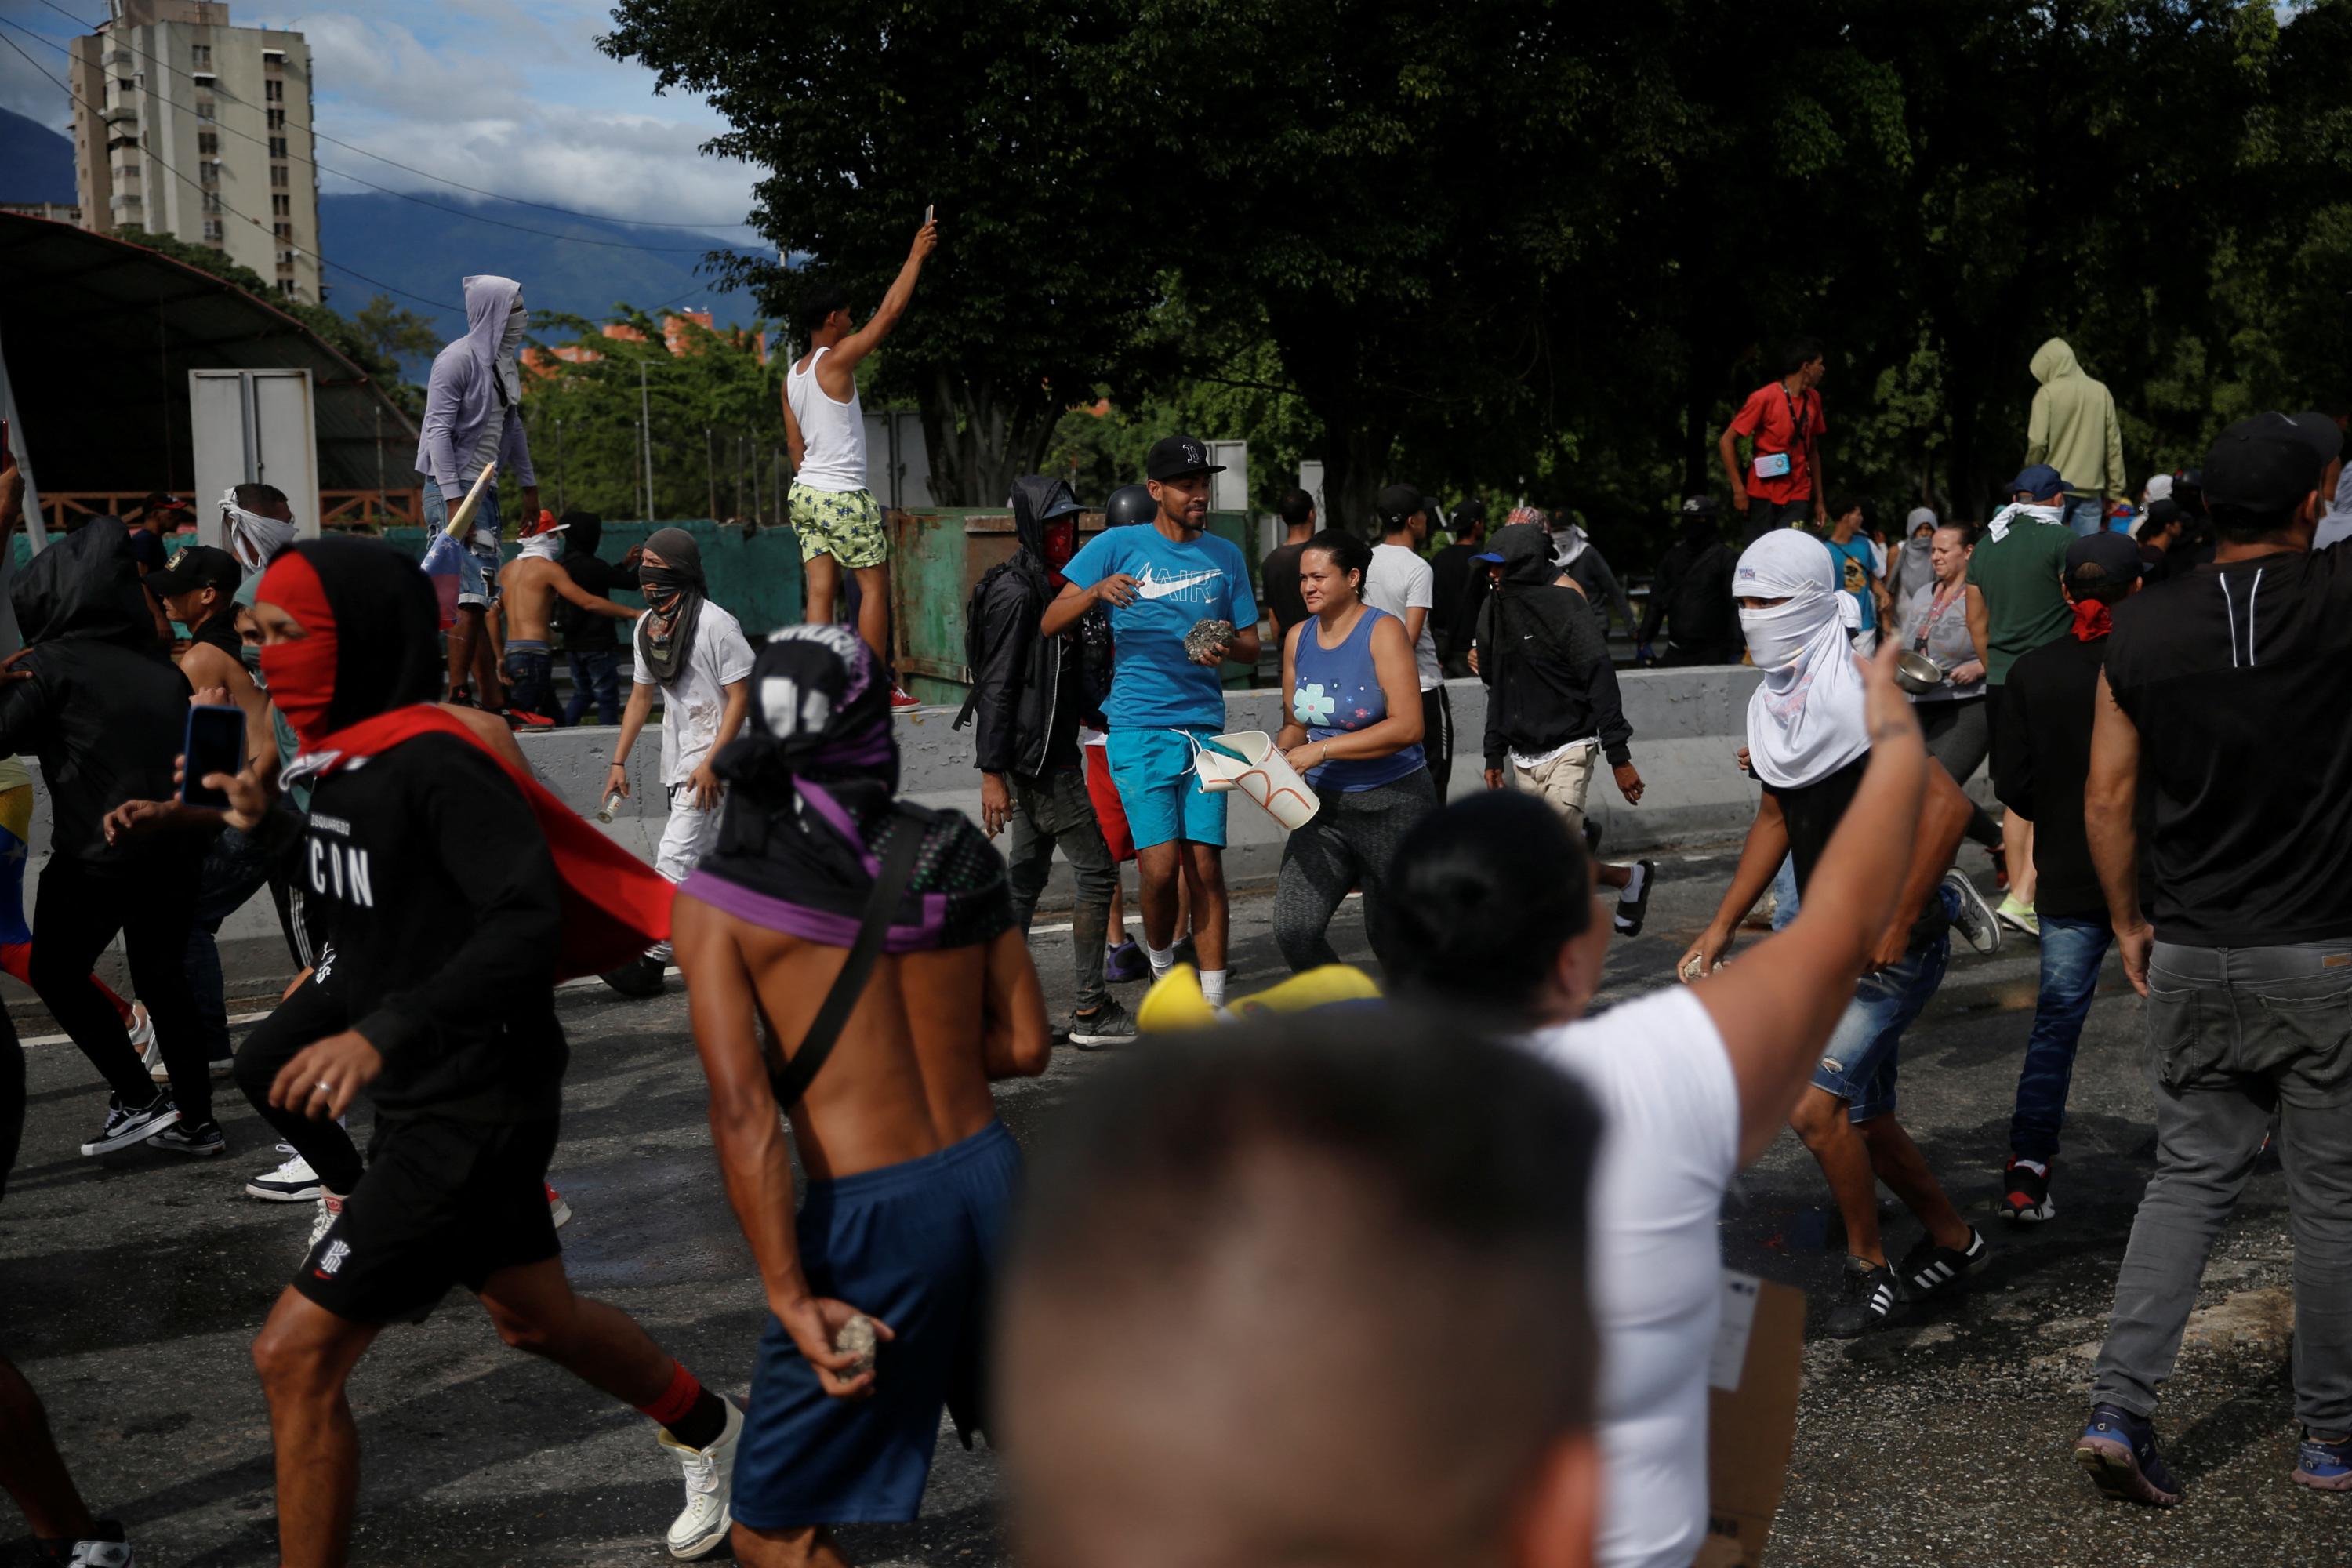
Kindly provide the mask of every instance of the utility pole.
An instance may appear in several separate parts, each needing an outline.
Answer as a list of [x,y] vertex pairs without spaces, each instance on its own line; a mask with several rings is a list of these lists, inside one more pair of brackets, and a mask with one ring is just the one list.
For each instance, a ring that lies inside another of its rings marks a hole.
[[640,360],[641,402],[641,428],[646,505],[645,521],[651,522],[654,504],[653,464],[651,453],[648,374],[647,362]]
[[563,421],[560,416],[555,418],[555,426],[558,464],[557,483],[559,517],[567,510],[564,488]]
[[375,510],[379,512],[388,511],[388,498],[385,486],[385,475],[383,458],[382,422],[382,405],[378,401],[373,408],[375,437],[375,458],[378,484]]
[[714,521],[718,521],[716,514],[715,486],[715,429],[706,425],[707,512]]

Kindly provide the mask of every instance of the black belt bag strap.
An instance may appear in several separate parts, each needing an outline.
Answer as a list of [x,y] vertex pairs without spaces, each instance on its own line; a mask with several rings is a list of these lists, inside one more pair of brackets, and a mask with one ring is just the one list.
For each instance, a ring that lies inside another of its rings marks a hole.
[[861,925],[845,963],[798,1048],[788,1062],[770,1067],[771,1083],[779,1107],[788,1108],[802,1098],[828,1058],[878,959],[891,918],[911,880],[928,826],[927,818],[898,804],[892,839],[862,916]]

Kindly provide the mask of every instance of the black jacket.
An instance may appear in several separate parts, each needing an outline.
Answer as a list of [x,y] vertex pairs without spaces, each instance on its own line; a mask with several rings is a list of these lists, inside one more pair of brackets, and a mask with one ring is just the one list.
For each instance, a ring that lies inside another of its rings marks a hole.
[[[571,579],[587,593],[608,597],[616,592],[636,592],[639,585],[635,577],[617,565],[604,561],[597,553],[601,542],[601,521],[581,518],[572,523],[566,532],[566,552],[562,563]],[[617,652],[617,626],[625,624],[557,599],[555,621],[568,652]]]
[[173,798],[174,762],[183,746],[191,694],[186,681],[160,647],[123,522],[114,517],[94,518],[35,556],[11,594],[16,616],[31,651],[17,668],[31,679],[0,683],[0,753],[29,752],[37,758],[52,809],[52,853],[101,869],[128,871],[167,858],[202,853],[202,844],[184,833],[142,837],[108,847],[100,826],[107,812],[128,800]]
[[1731,584],[1738,559],[1731,548],[1710,534],[1702,539],[1685,539],[1670,549],[1661,562],[1636,637],[1637,644],[1650,645],[1663,624],[1672,647],[1713,650],[1740,644],[1743,640]]
[[981,771],[1033,778],[1045,772],[1055,741],[1075,736],[1081,701],[1076,675],[1079,643],[1075,636],[1040,637],[1040,621],[1052,595],[1043,554],[1046,520],[1078,510],[1077,502],[1065,481],[1029,475],[1014,481],[1013,500],[1017,544],[1012,560],[984,579],[978,592],[972,705],[976,719],[974,763]]
[[1992,715],[1999,728],[1992,745],[1994,791],[2002,804],[2033,824],[2032,857],[2037,878],[2036,911],[2047,915],[2104,920],[2108,907],[2087,847],[2084,805],[2097,686],[2112,637],[2081,641],[2071,635],[2020,657],[2011,667]]
[[1541,531],[1530,524],[1513,524],[1497,533],[1494,548],[1503,558],[1503,581],[1480,612],[1477,637],[1480,677],[1490,688],[1484,746],[1486,767],[1501,768],[1511,751],[1533,756],[1597,734],[1612,765],[1629,762],[1632,730],[1623,718],[1616,679],[1599,625],[1586,602],[1571,589],[1553,585],[1558,574]]

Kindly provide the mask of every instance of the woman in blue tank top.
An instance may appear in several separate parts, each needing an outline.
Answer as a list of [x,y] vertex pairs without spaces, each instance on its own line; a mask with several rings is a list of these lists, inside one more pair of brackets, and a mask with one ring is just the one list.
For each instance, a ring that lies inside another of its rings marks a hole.
[[1351,533],[1328,529],[1307,542],[1299,558],[1301,596],[1310,615],[1286,637],[1283,660],[1284,724],[1276,742],[1319,795],[1318,815],[1287,839],[1278,878],[1275,919],[1276,943],[1295,972],[1339,962],[1327,934],[1330,918],[1351,889],[1361,887],[1367,933],[1375,956],[1384,961],[1384,891],[1397,848],[1410,827],[1436,805],[1436,794],[1422,752],[1423,710],[1412,646],[1398,618],[1363,604],[1359,594],[1370,561],[1370,546]]

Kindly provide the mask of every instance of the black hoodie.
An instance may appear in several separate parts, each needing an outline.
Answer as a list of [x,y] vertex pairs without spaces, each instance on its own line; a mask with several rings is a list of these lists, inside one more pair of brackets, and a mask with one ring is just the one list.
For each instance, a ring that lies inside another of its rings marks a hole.
[[161,859],[201,856],[202,840],[184,833],[136,837],[108,847],[100,823],[109,810],[131,799],[164,800],[174,796],[173,764],[183,746],[191,693],[186,681],[161,649],[123,522],[115,517],[94,518],[37,554],[12,590],[12,605],[30,651],[16,668],[30,678],[0,682],[0,752],[30,752],[37,758],[52,809],[51,853],[102,870],[142,871]]
[[1077,763],[1076,731],[1085,705],[1076,675],[1080,642],[1076,636],[1039,637],[1040,620],[1053,593],[1044,555],[1047,518],[1078,511],[1078,505],[1066,482],[1039,476],[1016,479],[1012,496],[1017,545],[1010,561],[983,578],[974,594],[978,616],[972,650],[975,764],[981,771],[1035,778],[1053,766]]
[[1510,752],[1538,756],[1597,734],[1612,765],[1629,762],[1631,730],[1622,713],[1617,680],[1599,624],[1587,600],[1571,589],[1553,585],[1559,574],[1543,531],[1531,524],[1511,524],[1496,534],[1492,551],[1502,557],[1503,579],[1480,612],[1477,639],[1480,676],[1491,689],[1485,735],[1486,767],[1500,769]]
[[[592,595],[609,597],[615,592],[636,592],[638,581],[621,567],[601,559],[597,553],[601,542],[602,520],[593,513],[567,512],[563,567],[576,584]],[[618,648],[616,627],[623,623],[560,600],[556,601],[556,628],[562,632],[567,652],[615,652]]]

